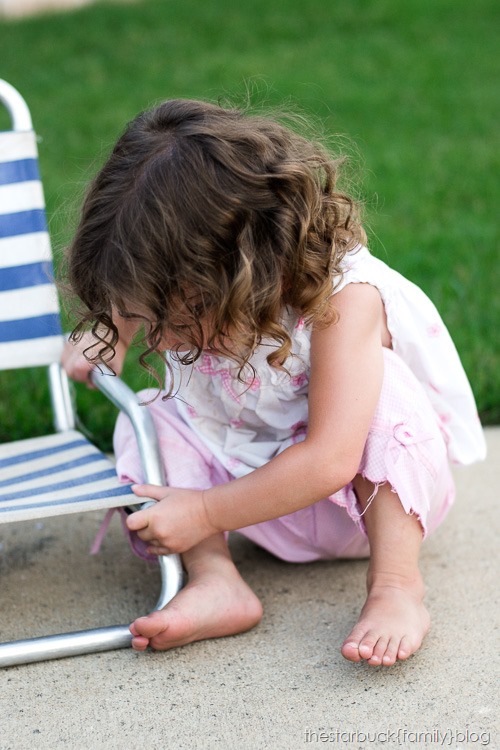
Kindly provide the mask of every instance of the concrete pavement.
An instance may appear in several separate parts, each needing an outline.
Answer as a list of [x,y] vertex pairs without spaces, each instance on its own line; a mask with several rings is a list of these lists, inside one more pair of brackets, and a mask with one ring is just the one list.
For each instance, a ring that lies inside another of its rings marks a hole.
[[[234,637],[198,643],[171,652],[138,654],[128,649],[0,670],[0,750],[57,749],[79,750],[192,749],[293,750],[310,746],[357,749],[392,748],[500,748],[500,739],[495,728],[498,699],[498,574],[498,525],[497,495],[500,476],[500,428],[487,429],[489,452],[487,462],[456,471],[458,498],[446,522],[425,544],[421,560],[434,625],[421,651],[407,662],[388,669],[349,664],[341,656],[338,648],[356,617],[363,600],[366,561],[293,565],[280,562],[237,535],[230,541],[239,570],[265,604],[264,620],[254,631]],[[128,622],[153,607],[158,593],[158,573],[130,554],[116,519],[97,559],[86,554],[103,514],[3,526],[0,530],[1,640]]]

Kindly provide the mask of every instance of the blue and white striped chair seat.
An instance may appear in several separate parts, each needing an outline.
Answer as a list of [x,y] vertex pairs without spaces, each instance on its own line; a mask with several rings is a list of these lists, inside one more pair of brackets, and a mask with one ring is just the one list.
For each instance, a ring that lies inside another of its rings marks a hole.
[[0,523],[9,522],[129,505],[138,502],[129,485],[119,484],[113,463],[79,432],[70,430],[55,435],[18,441],[0,446]]

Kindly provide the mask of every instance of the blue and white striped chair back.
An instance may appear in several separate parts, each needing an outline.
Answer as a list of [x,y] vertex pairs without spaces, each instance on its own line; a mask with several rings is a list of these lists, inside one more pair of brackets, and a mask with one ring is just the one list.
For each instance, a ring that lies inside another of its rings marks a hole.
[[[29,116],[18,117],[8,97],[12,89],[6,82],[0,80],[0,100],[6,104],[14,123],[25,129],[0,132],[0,370],[47,365],[60,359],[64,341],[60,322],[58,297],[53,280],[52,254],[45,216],[45,204],[38,168],[36,137],[32,129]],[[16,91],[20,108],[24,103]]]

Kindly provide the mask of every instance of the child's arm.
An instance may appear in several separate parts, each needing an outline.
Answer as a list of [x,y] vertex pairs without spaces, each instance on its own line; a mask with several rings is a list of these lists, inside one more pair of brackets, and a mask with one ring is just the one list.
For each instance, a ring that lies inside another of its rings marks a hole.
[[[100,344],[91,332],[86,332],[76,344],[68,340],[64,347],[61,362],[69,377],[77,381],[90,383],[89,378],[90,372],[95,369],[94,365],[87,360],[84,354],[85,349]],[[113,314],[113,321],[118,329],[119,339],[115,347],[115,356],[107,363],[117,375],[121,373],[126,354],[138,326],[136,322],[122,318],[117,314]]]
[[165,501],[149,509],[132,515],[128,520],[129,529],[142,529],[140,536],[146,541],[157,540],[158,550],[183,551],[212,533],[240,528],[294,512],[334,493],[351,481],[357,472],[373,415],[380,393],[383,374],[382,339],[383,306],[378,290],[367,284],[349,285],[332,299],[332,304],[339,313],[339,321],[322,330],[313,331],[311,346],[311,371],[309,397],[309,422],[307,435],[304,441],[289,447],[267,464],[246,476],[203,492],[142,486],[136,490],[137,494]]

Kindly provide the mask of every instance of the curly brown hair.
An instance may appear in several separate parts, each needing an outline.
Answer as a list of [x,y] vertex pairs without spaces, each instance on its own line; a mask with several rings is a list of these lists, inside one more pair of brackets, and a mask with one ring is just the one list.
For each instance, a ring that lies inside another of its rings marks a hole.
[[141,363],[151,371],[144,357],[158,349],[164,330],[180,336],[190,346],[190,352],[177,352],[178,360],[187,365],[195,360],[205,345],[200,321],[210,315],[212,335],[207,345],[239,363],[239,378],[252,353],[265,337],[276,343],[267,360],[272,365],[281,365],[291,352],[291,339],[281,319],[286,306],[314,325],[330,322],[326,311],[336,277],[340,278],[342,257],[365,239],[354,199],[335,189],[340,160],[332,157],[326,149],[272,119],[200,101],[171,100],[137,116],[126,129],[88,190],[77,231],[67,256],[68,282],[85,307],[71,337],[76,341],[88,325],[101,344],[88,358],[95,363],[111,360],[119,334],[111,316],[114,309],[125,317],[139,317],[133,306],[149,311]]

